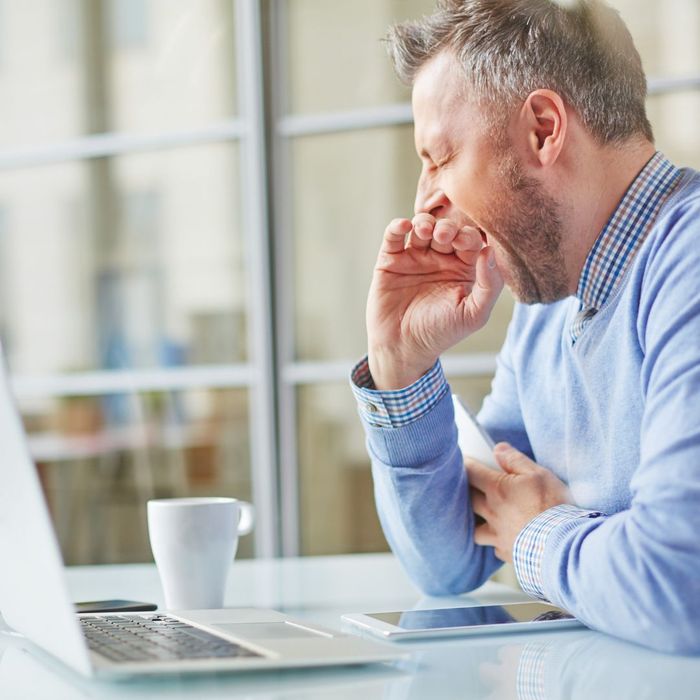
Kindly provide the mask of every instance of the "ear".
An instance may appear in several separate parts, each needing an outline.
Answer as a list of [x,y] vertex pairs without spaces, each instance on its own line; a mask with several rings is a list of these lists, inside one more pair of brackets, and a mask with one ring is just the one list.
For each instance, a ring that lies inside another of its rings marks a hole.
[[540,166],[549,166],[555,163],[563,148],[567,132],[568,118],[565,104],[561,97],[555,92],[543,89],[532,92],[525,101],[520,112],[520,121],[527,134],[527,146],[530,157],[539,162]]

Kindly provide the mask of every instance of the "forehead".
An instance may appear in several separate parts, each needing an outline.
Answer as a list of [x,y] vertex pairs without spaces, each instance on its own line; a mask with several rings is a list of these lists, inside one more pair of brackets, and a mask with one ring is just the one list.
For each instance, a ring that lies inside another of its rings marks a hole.
[[416,145],[422,147],[439,140],[452,140],[462,137],[476,125],[479,115],[477,107],[468,96],[468,89],[460,67],[452,56],[446,53],[441,53],[423,66],[418,73],[413,85],[412,98]]

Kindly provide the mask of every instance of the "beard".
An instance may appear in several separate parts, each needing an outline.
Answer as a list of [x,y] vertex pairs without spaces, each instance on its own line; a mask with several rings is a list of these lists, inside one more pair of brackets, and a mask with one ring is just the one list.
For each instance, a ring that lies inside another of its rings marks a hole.
[[525,175],[522,166],[510,150],[501,154],[500,174],[505,187],[495,198],[484,219],[493,233],[495,247],[500,248],[507,261],[501,268],[504,279],[517,301],[527,304],[550,303],[560,300],[570,295],[564,256],[562,251],[563,231],[558,203],[545,192],[538,181]]

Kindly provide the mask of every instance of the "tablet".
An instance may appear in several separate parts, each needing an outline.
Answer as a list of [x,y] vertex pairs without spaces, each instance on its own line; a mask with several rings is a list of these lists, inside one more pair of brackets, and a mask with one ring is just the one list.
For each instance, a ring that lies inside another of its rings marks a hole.
[[342,619],[351,625],[382,638],[394,640],[489,634],[494,633],[528,632],[560,629],[583,626],[580,622],[567,612],[549,604],[537,602],[511,603],[510,604],[400,611],[342,615]]
[[452,397],[454,409],[455,421],[458,433],[458,443],[463,456],[477,460],[494,469],[501,470],[493,455],[494,443],[486,431],[479,423],[474,415],[460,399],[457,395],[453,394]]

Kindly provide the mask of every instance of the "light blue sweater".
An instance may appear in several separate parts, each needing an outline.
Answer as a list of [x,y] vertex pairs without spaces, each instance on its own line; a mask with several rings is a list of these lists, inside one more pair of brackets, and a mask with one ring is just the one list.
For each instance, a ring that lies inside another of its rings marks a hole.
[[[548,538],[542,561],[543,591],[549,600],[567,609],[591,627],[662,650],[700,654],[700,174],[684,170],[681,182],[666,202],[620,285],[572,347],[569,330],[579,304],[574,297],[552,305],[516,306],[490,395],[478,417],[496,441],[506,440],[569,484],[576,505],[605,512],[606,518],[572,520],[559,526]],[[482,584],[500,564],[492,549],[475,545],[466,477],[457,443],[451,401],[448,394],[432,410],[410,425],[391,429],[373,427],[365,422],[380,519],[391,546],[413,579],[429,594],[463,593]]]

